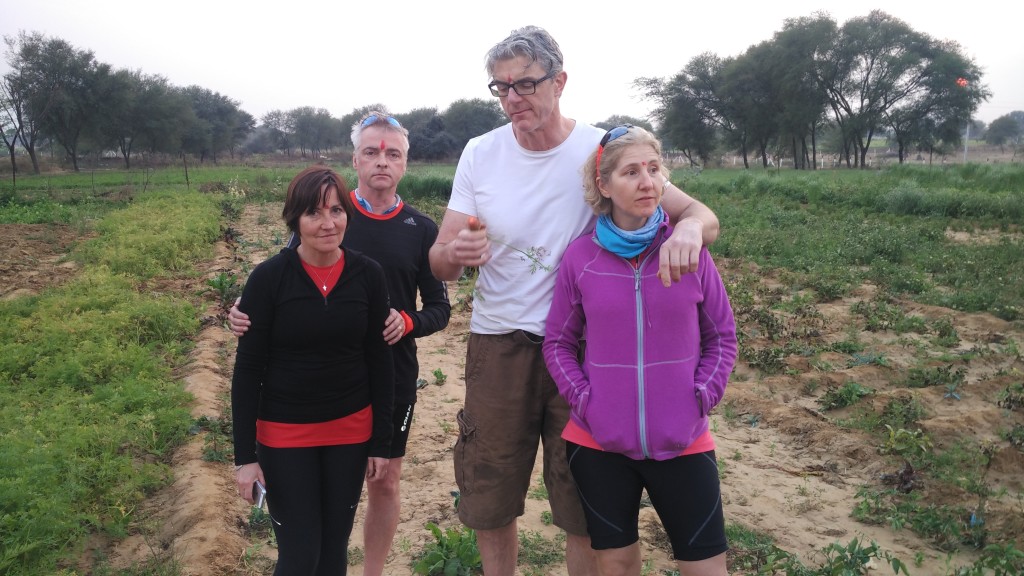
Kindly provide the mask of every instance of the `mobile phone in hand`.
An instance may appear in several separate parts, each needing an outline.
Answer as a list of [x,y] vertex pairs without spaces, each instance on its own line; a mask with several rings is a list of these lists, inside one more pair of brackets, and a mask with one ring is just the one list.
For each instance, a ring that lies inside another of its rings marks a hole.
[[255,507],[259,508],[263,508],[267,492],[265,486],[258,480],[254,482],[252,493]]

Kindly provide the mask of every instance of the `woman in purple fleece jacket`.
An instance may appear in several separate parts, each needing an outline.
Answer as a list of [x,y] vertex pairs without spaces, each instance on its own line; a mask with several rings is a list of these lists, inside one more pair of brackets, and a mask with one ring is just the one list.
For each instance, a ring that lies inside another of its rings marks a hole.
[[561,394],[571,406],[571,418],[562,435],[566,441],[570,467],[580,493],[601,575],[640,575],[641,565],[637,524],[642,491],[646,489],[672,543],[681,575],[725,575],[727,549],[714,442],[708,427],[708,414],[721,400],[736,357],[735,321],[724,285],[705,246],[701,253],[698,271],[666,287],[658,277],[658,247],[672,233],[660,205],[661,195],[670,184],[657,138],[642,128],[625,125],[610,129],[583,168],[586,198],[599,216],[595,231],[574,240],[561,259],[543,347],[545,360]]

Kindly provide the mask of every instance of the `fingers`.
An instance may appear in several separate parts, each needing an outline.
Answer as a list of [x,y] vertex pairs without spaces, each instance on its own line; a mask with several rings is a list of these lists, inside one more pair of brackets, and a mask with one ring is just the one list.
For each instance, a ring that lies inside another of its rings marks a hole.
[[252,504],[256,503],[253,497],[253,485],[257,479],[265,483],[262,476],[262,472],[258,465],[246,465],[239,468],[236,472],[236,479],[237,491],[240,497],[248,503]]
[[238,298],[230,309],[228,314],[229,328],[232,334],[237,337],[244,335],[251,323],[248,319],[248,315],[239,311],[238,306],[240,303],[240,298]]
[[389,460],[385,458],[376,457],[372,457],[368,459],[366,470],[366,476],[367,480],[374,481],[382,480],[387,474]]
[[491,254],[491,245],[486,233],[484,226],[477,223],[475,229],[469,228],[461,230],[451,243],[451,257],[452,263],[462,266],[481,266],[490,260]]
[[405,334],[405,321],[401,314],[396,309],[392,309],[385,323],[385,327],[383,332],[383,336],[386,342],[390,345],[397,343]]
[[667,242],[662,247],[659,257],[659,264],[658,277],[666,288],[673,283],[679,281],[684,274],[698,271],[700,245],[684,244],[671,244]]

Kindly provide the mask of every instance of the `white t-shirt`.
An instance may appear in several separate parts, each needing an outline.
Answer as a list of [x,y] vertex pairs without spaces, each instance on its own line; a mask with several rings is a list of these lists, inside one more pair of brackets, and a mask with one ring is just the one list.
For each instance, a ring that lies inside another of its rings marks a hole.
[[478,218],[485,224],[492,247],[492,259],[479,269],[470,328],[473,333],[500,334],[520,329],[543,335],[545,321],[551,301],[558,265],[565,250],[570,242],[593,227],[596,217],[584,198],[581,167],[604,135],[604,130],[577,122],[569,137],[556,148],[540,152],[527,150],[518,145],[510,123],[469,141],[459,161],[448,208]]

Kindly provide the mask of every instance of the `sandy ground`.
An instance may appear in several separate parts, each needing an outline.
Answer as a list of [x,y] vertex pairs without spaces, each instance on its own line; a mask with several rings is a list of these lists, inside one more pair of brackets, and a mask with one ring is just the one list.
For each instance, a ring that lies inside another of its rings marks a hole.
[[[890,398],[915,394],[928,412],[921,424],[937,449],[947,447],[962,436],[991,442],[991,460],[984,482],[1005,493],[978,504],[975,497],[953,491],[936,494],[923,487],[926,499],[951,505],[979,506],[990,528],[1024,550],[1024,509],[1021,504],[1024,453],[999,438],[1012,423],[1024,424],[1024,413],[997,408],[995,394],[1021,379],[1024,361],[999,354],[979,355],[969,363],[957,363],[968,372],[958,402],[944,397],[945,390],[937,387],[910,390],[897,384],[916,363],[907,335],[858,330],[859,338],[887,359],[886,365],[848,366],[849,355],[826,354],[818,360],[832,363],[828,371],[802,357],[790,357],[782,374],[766,376],[741,361],[712,422],[718,447],[727,520],[772,536],[779,547],[798,555],[806,564],[821,564],[820,549],[833,542],[847,543],[855,537],[873,541],[910,565],[911,574],[947,574],[946,553],[905,529],[896,533],[887,527],[864,525],[849,517],[861,486],[880,488],[882,475],[899,471],[899,461],[877,454],[877,441],[860,432],[835,426],[834,420],[850,415],[842,410],[822,413],[816,401],[830,384],[839,385],[850,379],[877,391],[868,401],[880,410]],[[232,465],[202,460],[203,434],[199,434],[174,454],[175,481],[140,507],[134,533],[122,542],[99,543],[115,567],[142,563],[155,556],[174,557],[184,575],[271,574],[275,550],[265,531],[250,530],[250,508],[235,494]],[[410,574],[413,560],[433,538],[424,526],[431,521],[445,528],[459,524],[454,515],[452,450],[456,440],[455,416],[464,394],[463,370],[469,313],[464,294],[449,286],[455,310],[448,329],[420,341],[421,377],[429,383],[421,390],[404,470],[401,519],[386,573]],[[72,230],[53,226],[0,226],[5,252],[0,260],[1,298],[28,293],[75,273],[74,266],[60,263],[59,256],[76,238]],[[235,341],[223,326],[223,312],[211,301],[189,363],[180,376],[194,397],[193,416],[224,417]],[[200,267],[204,277],[183,288],[194,292],[220,272],[238,272],[242,260],[254,265],[278,249],[272,242],[280,208],[249,206],[236,227],[242,240],[218,243],[216,258]],[[801,325],[792,314],[780,339],[771,343],[751,324],[741,324],[750,344],[783,346],[787,339],[813,337],[829,343],[847,338],[854,323],[849,307],[856,301],[871,299],[872,287],[866,286],[847,299],[813,306],[820,313]],[[954,351],[975,347],[992,350],[1009,340],[1024,342],[1024,329],[986,314],[967,314],[905,302],[906,310],[930,320],[950,318],[962,340]],[[643,557],[650,562],[649,575],[674,568],[653,510],[647,508],[641,516]],[[786,288],[748,263],[718,261],[728,285],[747,273],[763,275],[759,300],[784,292]],[[543,524],[547,501],[530,498],[519,531],[554,540],[559,529]],[[350,544],[355,562],[349,574],[361,574],[362,506]],[[969,564],[975,553],[962,548],[952,565]],[[566,575],[562,563],[532,573]],[[798,336],[797,331],[812,325],[817,334]],[[921,566],[911,564],[920,553]]]

